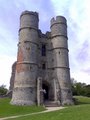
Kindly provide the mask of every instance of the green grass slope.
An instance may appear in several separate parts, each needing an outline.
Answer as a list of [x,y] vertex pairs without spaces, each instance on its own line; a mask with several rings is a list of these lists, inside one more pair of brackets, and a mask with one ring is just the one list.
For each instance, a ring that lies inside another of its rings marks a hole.
[[[40,114],[35,115],[31,115],[23,117],[22,117],[11,119],[9,120],[90,120],[90,98],[86,97],[78,96],[74,96],[76,100],[77,104],[77,105],[70,106],[66,106],[68,107],[61,110],[51,112]],[[10,100],[11,99],[7,99],[3,98],[5,99],[0,99],[0,117],[12,116],[17,115],[21,115],[29,113],[38,112],[44,110],[44,108],[43,107],[29,106],[14,106],[9,104]]]
[[16,115],[20,115],[24,114],[37,112],[45,110],[44,109],[41,105],[40,107],[34,106],[20,106],[10,105],[10,99],[8,98],[1,98],[0,101],[0,118],[3,117],[12,116]]
[[90,97],[87,97],[83,96],[85,97],[81,96],[74,96],[74,97],[76,100],[76,104],[80,104],[78,105],[83,104],[90,104]]
[[12,119],[13,120],[90,120],[90,98],[81,96],[74,96],[75,99],[76,97],[77,103],[79,105],[70,106],[70,107],[68,106],[67,108],[60,110],[52,112],[46,113],[35,115],[34,115],[23,117]]
[[80,105],[82,106],[79,105],[71,107],[70,107],[60,110],[52,112],[46,113],[35,115],[34,115],[23,117],[12,119],[13,120],[90,120],[90,104],[86,105]]

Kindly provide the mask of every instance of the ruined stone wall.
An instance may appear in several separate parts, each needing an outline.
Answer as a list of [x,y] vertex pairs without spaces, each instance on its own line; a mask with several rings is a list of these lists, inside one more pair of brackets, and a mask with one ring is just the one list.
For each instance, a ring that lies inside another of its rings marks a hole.
[[12,91],[13,91],[15,78],[16,67],[16,63],[18,62],[14,62],[12,66],[12,71],[10,81],[10,85],[9,90]]

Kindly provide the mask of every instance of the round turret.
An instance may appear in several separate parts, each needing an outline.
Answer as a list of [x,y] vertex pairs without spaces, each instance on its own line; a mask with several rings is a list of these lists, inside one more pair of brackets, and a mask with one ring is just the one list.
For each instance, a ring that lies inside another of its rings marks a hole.
[[11,104],[22,105],[31,105],[36,104],[36,86],[37,70],[38,68],[37,61],[38,39],[38,14],[35,12],[25,11],[21,14],[20,21],[19,38],[18,50],[17,61],[16,71],[15,78],[15,82],[14,87],[13,94],[11,102]]
[[57,16],[56,19],[54,18],[51,19],[51,32],[52,30],[51,35],[53,37],[59,35],[61,35],[67,37],[67,23],[65,18],[61,16]]
[[23,27],[28,27],[36,29],[38,29],[38,20],[39,22],[38,13],[37,12],[26,11],[22,12],[22,13],[20,17],[20,21],[21,21],[20,25],[20,29],[25,28]]
[[22,13],[20,18],[20,22],[19,37],[19,42],[29,41],[33,42],[37,44],[38,43],[38,39],[36,39],[36,36],[38,36],[38,31],[37,33],[38,29],[38,21],[39,23],[38,13],[29,11],[25,11],[23,12]]
[[70,74],[68,55],[68,49],[67,38],[68,40],[67,35],[67,23],[65,18],[61,16],[57,16],[56,19],[54,18],[51,19],[51,39],[53,48],[52,49],[53,57],[54,59],[53,64],[54,62],[53,67],[56,74],[56,79],[57,77],[59,83],[61,94],[60,92],[61,97],[60,95],[61,99],[61,103],[62,105],[67,104],[72,104],[72,98],[70,84],[71,86],[70,79]]
[[53,48],[54,52],[53,53],[54,55],[57,59],[54,60],[54,67],[68,67],[69,69],[68,55],[68,51],[67,36],[67,23],[65,17],[59,16],[57,16],[56,19],[54,18],[51,19],[51,39],[52,37],[51,41],[52,39]]

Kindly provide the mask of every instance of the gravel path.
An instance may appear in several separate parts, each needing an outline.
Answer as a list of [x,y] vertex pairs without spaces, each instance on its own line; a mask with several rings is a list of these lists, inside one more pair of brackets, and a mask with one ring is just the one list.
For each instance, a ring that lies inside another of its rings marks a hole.
[[10,119],[15,118],[26,116],[34,115],[44,113],[54,111],[59,110],[64,108],[66,107],[46,107],[46,110],[44,111],[33,113],[31,113],[23,115],[12,116],[1,118],[0,119],[1,120],[6,120]]

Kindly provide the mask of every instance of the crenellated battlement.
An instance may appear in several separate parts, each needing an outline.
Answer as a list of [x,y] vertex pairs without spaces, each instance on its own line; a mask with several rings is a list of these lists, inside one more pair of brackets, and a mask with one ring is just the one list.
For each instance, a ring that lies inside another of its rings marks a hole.
[[26,15],[27,14],[36,16],[38,19],[38,13],[37,12],[29,11],[25,10],[27,11],[23,11],[21,14],[20,18],[24,15]]
[[63,24],[67,25],[67,22],[65,17],[61,16],[56,16],[56,18],[53,17],[51,20],[51,27],[56,24]]
[[20,30],[24,29],[28,29],[28,28],[36,30],[38,29],[38,24],[39,20],[38,13],[36,12],[29,11],[26,11],[22,12],[22,13],[20,17]]

